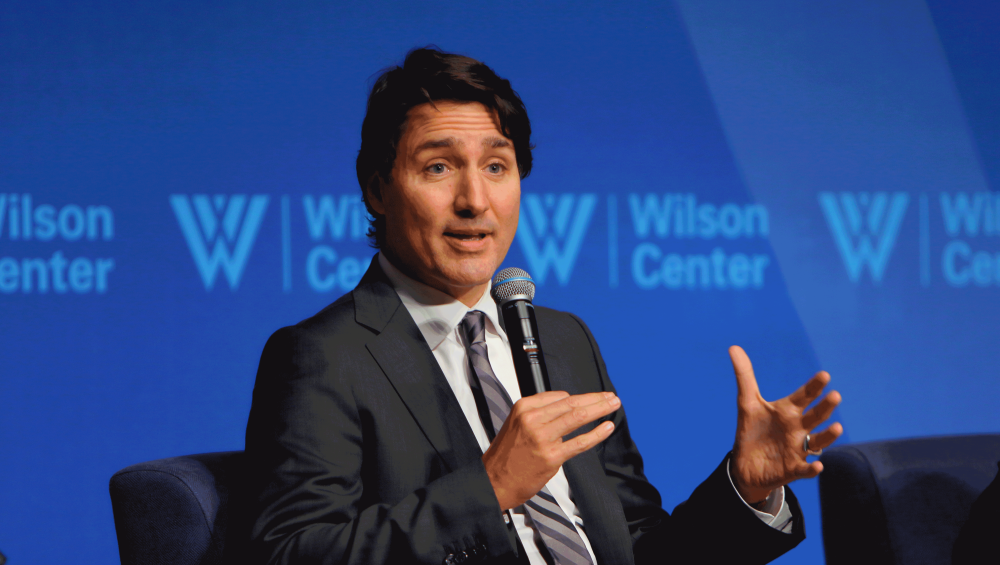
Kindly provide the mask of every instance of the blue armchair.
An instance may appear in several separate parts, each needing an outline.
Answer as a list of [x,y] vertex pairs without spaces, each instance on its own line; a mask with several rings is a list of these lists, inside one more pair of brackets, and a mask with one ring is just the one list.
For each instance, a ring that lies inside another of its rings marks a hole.
[[[995,477],[1000,456],[1000,434],[898,440],[849,445],[828,449],[821,459],[826,469],[819,479],[825,553],[828,565],[871,563],[905,564],[950,562],[953,545],[975,499]],[[240,451],[183,456],[133,465],[113,475],[110,488],[122,565],[211,565],[243,562],[248,530],[239,495],[244,454]]]
[[848,445],[828,449],[821,458],[825,468],[819,480],[824,548],[828,565],[873,563],[894,564],[950,563],[953,545],[974,501],[997,475],[997,463],[1000,458],[1000,434],[940,437],[885,441]]
[[243,562],[240,553],[245,549],[248,532],[239,494],[244,453],[239,451],[193,455],[157,460],[130,466],[114,474],[109,484],[122,565],[212,565]]

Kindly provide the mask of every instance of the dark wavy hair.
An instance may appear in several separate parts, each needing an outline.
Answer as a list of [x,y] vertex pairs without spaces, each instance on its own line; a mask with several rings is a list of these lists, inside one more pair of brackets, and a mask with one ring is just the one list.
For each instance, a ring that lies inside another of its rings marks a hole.
[[486,65],[469,57],[443,52],[435,47],[412,49],[407,55],[402,66],[395,66],[381,72],[371,90],[362,127],[361,144],[356,163],[357,176],[367,210],[372,218],[367,235],[371,238],[373,247],[381,248],[385,241],[385,217],[374,210],[369,202],[367,186],[376,180],[389,185],[396,156],[396,150],[410,109],[421,104],[442,100],[480,103],[497,114],[500,132],[513,142],[520,179],[527,177],[532,167],[532,152],[530,123],[523,103],[508,81],[498,76]]

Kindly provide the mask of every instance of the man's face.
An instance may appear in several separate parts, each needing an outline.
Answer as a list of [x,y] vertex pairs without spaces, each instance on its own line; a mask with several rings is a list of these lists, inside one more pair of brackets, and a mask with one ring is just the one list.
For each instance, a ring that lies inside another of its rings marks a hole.
[[434,105],[424,104],[411,108],[399,142],[390,185],[381,187],[381,199],[370,198],[375,210],[386,216],[386,240],[383,250],[394,264],[411,277],[461,300],[465,297],[478,299],[511,245],[518,223],[520,184],[513,143],[498,130],[494,114],[481,104],[437,100]]

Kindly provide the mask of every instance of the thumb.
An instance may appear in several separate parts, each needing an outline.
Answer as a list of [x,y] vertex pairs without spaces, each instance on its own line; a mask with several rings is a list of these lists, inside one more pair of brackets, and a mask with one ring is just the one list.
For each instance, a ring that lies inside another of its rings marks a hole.
[[759,393],[758,386],[755,377],[750,359],[742,348],[734,345],[729,348],[729,353],[736,377],[738,392],[738,403],[742,406],[747,406],[759,397]]

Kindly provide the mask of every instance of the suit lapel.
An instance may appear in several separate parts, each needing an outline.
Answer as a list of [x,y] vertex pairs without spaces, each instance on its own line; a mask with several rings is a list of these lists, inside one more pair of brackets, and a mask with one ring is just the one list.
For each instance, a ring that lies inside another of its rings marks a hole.
[[[598,562],[629,564],[634,563],[631,537],[619,498],[606,481],[603,466],[594,448],[567,461],[563,466],[570,488],[572,497],[583,519],[587,533]],[[563,363],[558,355],[546,351],[545,356],[550,382],[554,390],[564,390],[572,394],[582,393],[568,366]],[[573,437],[596,428],[596,422],[580,428],[567,437]]]
[[[482,453],[462,410],[428,345],[379,266],[377,257],[353,293],[356,311],[356,321],[379,333],[366,347],[401,398],[427,438],[451,470],[457,469]],[[564,467],[574,500],[584,520],[591,544],[599,563],[634,563],[631,547],[631,538],[619,499],[606,482],[603,467],[595,451],[591,450],[566,462]],[[572,395],[581,392],[567,366],[558,357],[546,351],[547,368],[553,389],[569,391]],[[592,424],[575,431],[574,435],[593,429]]]
[[418,425],[450,470],[454,470],[481,456],[482,452],[469,425],[455,424],[467,422],[465,416],[435,357],[406,309],[403,305],[375,259],[365,276],[353,292],[356,311],[356,321],[377,331],[378,335],[367,344],[367,348],[404,403]]
[[594,449],[572,458],[564,464],[563,468],[570,486],[572,497],[583,519],[584,524],[598,563],[611,563],[630,564],[634,563],[631,537],[620,501],[605,479],[603,467]]

